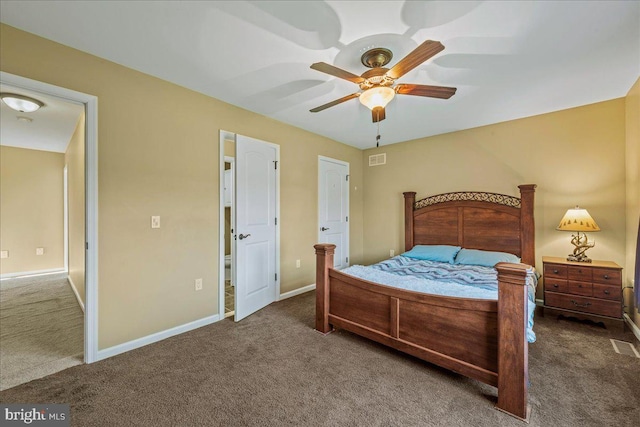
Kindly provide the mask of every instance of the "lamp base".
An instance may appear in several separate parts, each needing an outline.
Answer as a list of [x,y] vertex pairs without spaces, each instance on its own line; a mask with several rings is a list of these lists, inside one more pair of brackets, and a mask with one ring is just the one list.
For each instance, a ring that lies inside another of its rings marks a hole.
[[591,259],[587,257],[583,252],[582,254],[576,255],[571,254],[567,256],[567,261],[578,262],[591,263],[592,261]]

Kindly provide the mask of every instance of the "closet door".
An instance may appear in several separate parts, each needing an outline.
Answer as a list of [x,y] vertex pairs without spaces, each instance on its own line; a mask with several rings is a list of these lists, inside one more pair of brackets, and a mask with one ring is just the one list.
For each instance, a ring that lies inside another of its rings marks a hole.
[[277,299],[278,281],[277,272],[276,239],[277,168],[278,146],[244,136],[236,135],[236,227],[235,231],[236,259],[236,279],[235,320],[238,321],[264,307]]

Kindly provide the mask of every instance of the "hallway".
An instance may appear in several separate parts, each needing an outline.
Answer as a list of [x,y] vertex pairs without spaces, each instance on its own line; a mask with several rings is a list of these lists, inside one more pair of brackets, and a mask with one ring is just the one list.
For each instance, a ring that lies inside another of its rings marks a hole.
[[66,273],[2,280],[0,284],[0,391],[83,363],[83,329],[84,315],[68,282]]

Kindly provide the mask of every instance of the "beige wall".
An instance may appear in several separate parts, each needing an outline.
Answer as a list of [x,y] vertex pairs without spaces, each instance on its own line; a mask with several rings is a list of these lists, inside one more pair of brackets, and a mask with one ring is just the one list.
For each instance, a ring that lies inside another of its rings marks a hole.
[[[0,273],[4,274],[64,268],[63,177],[64,155],[59,153],[0,146],[0,249],[9,251],[9,258],[0,260]],[[44,247],[44,255],[35,255],[38,247]]]
[[[635,254],[638,229],[638,223],[640,216],[640,79],[638,79],[628,93],[626,99],[626,191],[626,238],[627,264],[625,285],[631,286],[634,275]],[[628,290],[625,293],[625,302],[630,308],[630,313],[636,324],[640,326],[640,315],[634,303],[633,292]],[[640,286],[639,282],[635,283],[636,287]]]
[[68,261],[69,277],[84,305],[85,299],[85,172],[85,118],[83,113],[79,119],[78,123],[65,153],[65,163],[67,167],[68,191],[68,215],[69,219],[68,236]]
[[[313,245],[317,237],[317,155],[324,155],[351,163],[352,185],[362,188],[362,153],[357,149],[247,111],[181,87],[2,24],[0,60],[2,71],[98,96],[99,248],[99,349],[106,348],[216,314],[218,305],[219,133],[221,129],[279,144],[281,151],[281,292],[286,292],[315,282]],[[354,262],[362,260],[362,195],[360,191],[351,191],[351,256]],[[150,229],[151,215],[161,215],[162,229]],[[204,278],[204,290],[194,292],[195,278]],[[295,269],[295,259],[302,259],[301,269]]]
[[366,166],[370,154],[387,152],[387,165],[373,167],[365,166],[364,175],[365,189],[364,258],[367,263],[389,256],[389,250],[401,251],[404,244],[402,191],[417,191],[417,198],[451,191],[477,190],[518,195],[518,184],[537,184],[535,206],[537,267],[541,268],[541,256],[564,256],[572,251],[570,234],[554,230],[566,210],[578,204],[588,210],[603,230],[590,236],[596,240],[596,246],[587,253],[592,259],[611,260],[625,266],[625,99],[610,101],[503,123],[371,149],[363,152]]

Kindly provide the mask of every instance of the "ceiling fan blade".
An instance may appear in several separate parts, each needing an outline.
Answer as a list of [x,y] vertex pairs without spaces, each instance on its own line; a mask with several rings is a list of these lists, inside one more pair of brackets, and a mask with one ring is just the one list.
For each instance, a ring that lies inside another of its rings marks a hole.
[[310,112],[318,112],[331,107],[339,104],[346,101],[359,97],[360,93],[354,93],[333,101],[315,108],[311,109]]
[[375,123],[384,120],[386,117],[385,111],[384,107],[375,107],[372,111],[372,119],[373,123]]
[[392,79],[397,79],[407,73],[444,49],[444,46],[438,41],[427,40],[420,45],[397,63],[385,74]]
[[399,84],[395,86],[396,93],[400,94],[418,96],[448,99],[456,93],[457,88],[452,87],[432,86],[428,85],[406,84]]
[[365,79],[359,76],[329,64],[322,62],[311,64],[310,68],[314,69],[318,71],[326,73],[331,75],[337,77],[350,81],[357,84],[363,82]]

